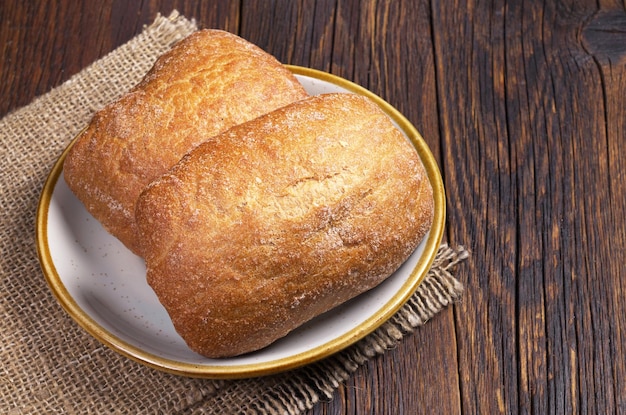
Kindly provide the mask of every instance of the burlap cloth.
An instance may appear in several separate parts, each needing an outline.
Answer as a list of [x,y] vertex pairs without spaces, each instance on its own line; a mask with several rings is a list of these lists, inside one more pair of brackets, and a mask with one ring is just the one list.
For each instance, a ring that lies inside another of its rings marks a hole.
[[330,399],[334,390],[367,360],[383,353],[443,308],[460,297],[463,286],[450,274],[456,264],[468,256],[463,248],[454,250],[443,244],[426,279],[403,309],[374,333],[348,349],[322,361],[294,371],[265,377],[240,380],[212,380],[187,378],[157,371],[130,360],[105,347],[80,328],[63,310],[50,291],[40,270],[35,245],[35,215],[39,195],[48,172],[67,144],[88,121],[94,112],[133,86],[151,66],[155,59],[173,44],[196,29],[196,24],[175,13],[167,17],[158,16],[154,23],[133,39],[25,107],[15,111],[0,120],[1,181],[0,190],[0,336],[0,414],[77,414],[94,413],[101,414],[206,413],[210,414],[251,413],[297,414],[311,408],[319,401]]

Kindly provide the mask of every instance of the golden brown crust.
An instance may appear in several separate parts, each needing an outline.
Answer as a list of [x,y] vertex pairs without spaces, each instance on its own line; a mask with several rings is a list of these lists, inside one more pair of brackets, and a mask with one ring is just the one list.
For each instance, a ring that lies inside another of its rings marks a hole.
[[139,198],[136,214],[148,270],[148,281],[169,313],[176,328],[192,349],[208,357],[233,356],[262,348],[314,317],[377,285],[397,269],[417,246],[431,226],[434,206],[432,190],[423,166],[414,148],[378,107],[366,98],[350,94],[329,94],[303,100],[231,129],[197,147],[167,173],[149,185]]
[[67,157],[64,166],[65,178],[69,186],[94,217],[100,221],[108,231],[120,239],[131,250],[138,254],[134,216],[135,202],[141,191],[148,183],[169,169],[188,151],[206,139],[233,126],[307,96],[303,88],[289,71],[271,56],[252,44],[232,34],[217,30],[205,30],[197,32],[180,42],[158,60],[148,74],[134,89],[117,101],[97,113],[88,127],[77,140]]

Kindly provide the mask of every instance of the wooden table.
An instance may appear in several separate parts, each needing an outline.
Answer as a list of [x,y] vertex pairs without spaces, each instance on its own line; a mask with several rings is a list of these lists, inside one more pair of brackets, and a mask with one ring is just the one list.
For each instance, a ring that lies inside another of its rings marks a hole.
[[250,40],[286,63],[307,66],[337,74],[369,88],[402,111],[424,136],[439,161],[447,190],[448,212],[446,239],[453,245],[462,244],[471,250],[471,258],[457,273],[467,288],[461,303],[442,312],[393,350],[362,368],[337,391],[333,400],[317,406],[311,414],[361,414],[626,413],[626,3],[615,0],[498,2],[306,0],[248,1],[39,1],[3,0],[0,4],[0,116],[26,104],[134,36],[159,13],[168,15],[173,8],[205,27],[226,29]]

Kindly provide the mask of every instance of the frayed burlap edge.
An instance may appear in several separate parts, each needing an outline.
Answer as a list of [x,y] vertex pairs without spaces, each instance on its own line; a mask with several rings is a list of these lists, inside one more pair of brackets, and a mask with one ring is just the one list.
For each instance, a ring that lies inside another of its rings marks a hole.
[[39,269],[33,234],[36,205],[46,175],[60,153],[97,110],[118,97],[138,82],[159,55],[196,29],[196,24],[173,11],[169,17],[159,16],[137,36],[27,106],[14,111],[0,120],[0,149],[5,156],[0,161],[3,174],[0,190],[0,282],[0,329],[3,339],[0,349],[0,413],[21,414],[127,413],[131,414],[184,413],[298,414],[313,407],[317,402],[330,399],[335,389],[368,360],[395,346],[402,338],[442,309],[459,298],[463,289],[452,275],[453,268],[468,256],[466,251],[442,245],[429,273],[416,292],[401,310],[374,333],[346,350],[322,361],[291,372],[266,377],[232,381],[192,379],[159,372],[125,358],[100,344],[76,325],[62,309],[51,294]]

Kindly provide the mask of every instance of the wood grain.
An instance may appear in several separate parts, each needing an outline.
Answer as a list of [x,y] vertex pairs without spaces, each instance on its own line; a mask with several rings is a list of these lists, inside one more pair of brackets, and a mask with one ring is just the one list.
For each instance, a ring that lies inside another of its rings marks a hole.
[[615,352],[623,347],[624,297],[623,271],[610,266],[623,260],[624,220],[616,219],[623,205],[624,190],[613,192],[617,172],[610,167],[610,152],[620,152],[624,136],[606,130],[616,128],[623,132],[624,106],[623,82],[624,66],[611,65],[609,78],[601,59],[589,55],[582,46],[580,34],[598,12],[595,3],[579,4],[525,2],[497,7],[468,3],[463,20],[440,9],[433,13],[439,90],[453,91],[452,95],[440,96],[444,139],[451,146],[445,153],[446,176],[449,201],[459,198],[461,209],[450,208],[451,240],[470,235],[473,257],[472,279],[465,299],[456,309],[463,412],[473,413],[617,413],[624,410],[624,384],[615,375],[624,371],[624,362]]
[[0,80],[0,116],[26,104],[134,36],[159,13],[166,15],[175,8],[204,27],[220,28],[237,33],[271,53],[283,62],[326,70],[366,86],[398,108],[421,131],[440,164],[447,191],[447,241],[467,245],[472,257],[456,274],[468,287],[461,303],[441,313],[387,354],[371,361],[339,388],[331,401],[318,404],[309,414],[343,414],[626,413],[626,219],[626,3],[617,1],[471,1],[244,0],[236,2],[173,0],[79,2],[6,0],[0,4]]

